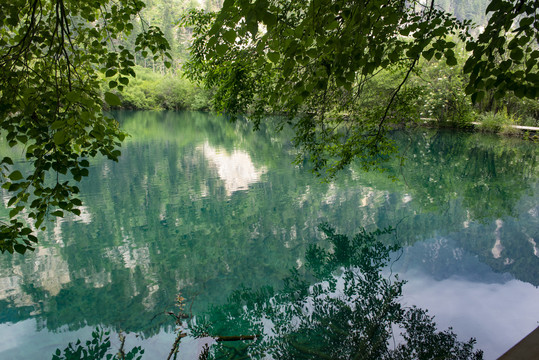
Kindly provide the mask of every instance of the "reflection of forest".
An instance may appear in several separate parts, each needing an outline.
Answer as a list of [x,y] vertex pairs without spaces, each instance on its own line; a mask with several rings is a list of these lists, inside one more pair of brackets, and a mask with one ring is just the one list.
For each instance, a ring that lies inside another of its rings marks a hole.
[[[97,162],[81,185],[85,205],[84,218],[59,222],[51,226],[35,254],[0,258],[0,287],[1,321],[16,321],[36,315],[52,330],[68,323],[73,328],[101,323],[132,331],[154,332],[166,318],[159,313],[172,304],[180,288],[187,299],[194,299],[193,312],[203,310],[208,303],[221,302],[240,284],[251,287],[278,284],[290,267],[301,266],[306,248],[318,238],[316,226],[326,220],[341,232],[351,234],[364,225],[368,229],[396,226],[399,243],[411,245],[421,240],[443,237],[449,240],[455,254],[463,251],[475,255],[497,272],[509,272],[519,279],[539,285],[537,182],[537,152],[535,143],[503,142],[496,138],[473,134],[433,132],[396,133],[395,138],[407,160],[402,168],[389,166],[388,172],[405,178],[393,183],[385,174],[363,173],[353,167],[331,184],[322,183],[305,170],[291,165],[294,155],[284,133],[277,139],[272,131],[253,132],[244,122],[230,123],[202,113],[138,113],[119,113],[123,126],[133,136],[125,143],[120,163]],[[439,277],[449,276],[460,265],[458,256],[444,258],[444,266],[433,266],[431,270]],[[245,166],[238,169],[225,169],[228,160],[230,166]]]
[[[232,331],[241,334],[261,334],[248,344],[237,342],[229,345],[219,342],[212,347],[214,359],[264,358],[287,359],[354,359],[359,358],[367,360],[392,359],[483,359],[482,350],[473,351],[475,340],[471,339],[466,343],[459,342],[453,331],[438,331],[435,324],[425,310],[416,307],[406,308],[400,302],[404,282],[393,274],[383,275],[382,271],[390,265],[390,254],[399,250],[397,246],[385,246],[379,239],[380,235],[391,233],[388,229],[368,233],[362,229],[352,237],[337,233],[326,223],[319,227],[326,239],[309,248],[305,256],[305,266],[291,273],[283,282],[282,290],[276,292],[271,288],[240,290],[235,292],[224,306],[214,307],[188,325],[196,337],[215,336]],[[396,345],[394,335],[400,331],[399,339]]]

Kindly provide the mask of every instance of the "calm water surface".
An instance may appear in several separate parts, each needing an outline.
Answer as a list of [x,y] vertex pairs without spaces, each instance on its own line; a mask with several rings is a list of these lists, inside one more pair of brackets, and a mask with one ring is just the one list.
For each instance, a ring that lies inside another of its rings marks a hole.
[[[115,114],[131,137],[125,143],[119,163],[97,159],[80,187],[84,204],[81,216],[51,222],[34,254],[0,256],[0,359],[44,359],[70,341],[87,338],[95,325],[135,333],[128,337],[127,345],[142,344],[150,358],[165,358],[174,339],[173,322],[163,311],[173,309],[175,296],[181,291],[194,315],[208,309],[209,305],[223,303],[231,292],[239,287],[278,286],[291,267],[302,268],[306,249],[321,239],[316,225],[328,221],[341,233],[354,234],[361,226],[370,230],[391,226],[397,229],[391,241],[398,241],[405,249],[392,268],[408,281],[404,288],[403,304],[428,308],[441,330],[451,326],[462,341],[475,336],[487,359],[495,359],[539,324],[539,214],[538,153],[536,144],[484,135],[433,131],[400,132],[393,135],[406,160],[403,167],[391,163],[387,173],[364,173],[353,166],[332,183],[323,183],[302,166],[291,165],[296,155],[286,135],[263,129],[255,134],[245,123],[230,124],[221,118],[202,113],[128,112]],[[200,345],[190,338],[183,343],[182,356],[192,358]],[[393,182],[387,175],[399,177]]]

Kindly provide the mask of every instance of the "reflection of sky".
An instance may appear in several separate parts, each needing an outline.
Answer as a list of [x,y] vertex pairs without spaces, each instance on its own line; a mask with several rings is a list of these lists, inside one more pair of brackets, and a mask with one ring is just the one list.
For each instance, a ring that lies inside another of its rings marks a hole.
[[[415,305],[428,309],[431,315],[435,315],[440,331],[452,325],[460,340],[476,337],[479,342],[477,346],[485,351],[487,360],[500,355],[537,326],[539,318],[539,291],[531,285],[512,279],[510,275],[494,273],[488,265],[479,263],[474,254],[461,255],[462,251],[451,244],[442,255],[437,252],[440,242],[435,242],[428,252],[416,252],[415,258],[397,269],[408,282],[404,287],[404,305]],[[60,245],[52,248],[38,247],[35,253],[25,255],[32,267],[8,266],[5,277],[0,278],[0,299],[13,299],[14,307],[33,306],[36,300],[23,286],[26,281],[51,296],[44,303],[52,300],[67,283],[84,276],[88,287],[101,288],[113,281],[110,273],[104,270],[98,273],[79,271],[68,256],[69,252],[62,250],[63,242],[62,223],[72,220],[59,218],[51,227],[53,236],[50,243]],[[73,332],[61,332],[37,331],[36,321],[32,319],[12,324],[0,324],[0,359],[20,359],[47,358],[57,348],[80,337],[89,338],[91,327]],[[248,190],[251,185],[258,182],[268,170],[260,160],[263,155],[239,150],[227,151],[217,143],[206,142],[197,147],[212,170],[210,175],[217,176],[229,197],[235,192]],[[101,253],[108,263],[115,262],[130,269],[140,267],[147,276],[149,293],[142,303],[151,308],[154,291],[165,291],[156,285],[151,260],[159,264],[159,259],[152,258],[149,246],[141,246],[122,228],[122,243],[116,242],[113,250],[103,249]],[[361,193],[357,207],[369,207],[368,211],[358,210],[357,215],[362,217],[364,225],[375,224],[384,216],[391,217],[402,206],[392,201],[388,190],[380,190],[375,187],[363,187],[355,190]],[[286,189],[298,197],[299,208],[309,211],[312,203],[325,205],[331,212],[336,211],[340,204],[346,204],[346,193],[331,183],[324,197],[317,192],[315,183],[308,183],[304,189]],[[504,259],[505,251],[511,248],[512,228],[497,220],[495,226],[489,225],[493,244],[487,249],[488,257]],[[133,159],[155,161],[156,170],[141,174],[143,190],[149,193],[150,185],[162,184],[161,179],[167,179],[168,163],[151,158],[144,146],[133,150]],[[146,350],[147,358],[165,358],[174,339],[174,334],[163,332],[140,343]],[[166,220],[167,210],[182,204],[169,200],[162,204],[158,218],[149,212],[141,214],[139,206],[133,210],[140,222],[124,220],[126,224],[144,225],[153,219],[156,223]],[[101,209],[81,207],[82,215],[75,220],[99,229],[101,225],[95,222]],[[104,162],[101,176],[115,186],[114,194],[118,184],[114,166]],[[533,230],[539,207],[533,207],[524,217],[522,223]],[[400,201],[413,210],[417,193],[399,194]],[[108,198],[98,191],[99,187],[83,190],[85,197]],[[526,241],[532,246],[529,251],[538,257],[537,238],[529,237]],[[257,227],[251,237],[276,237],[278,233],[260,234]],[[132,164],[125,155],[121,163],[125,171]],[[377,208],[386,205],[390,215],[380,215]],[[469,215],[464,228],[473,227],[473,219]],[[301,227],[303,223],[293,223],[292,230],[296,239],[296,229]],[[313,219],[312,224],[305,222],[305,226],[316,226],[318,219]],[[186,343],[190,340],[184,339],[182,349],[189,349]],[[107,207],[106,202],[97,200],[93,202]],[[288,200],[289,192],[282,195],[283,202]],[[161,151],[152,150],[151,154],[161,156]],[[3,191],[3,202],[7,204],[8,198]],[[31,355],[22,356],[22,351],[29,351]],[[424,266],[418,271],[417,264],[422,262]],[[422,221],[431,218],[417,216]],[[139,152],[145,157],[134,157]],[[533,185],[533,194],[538,194]],[[127,340],[135,337],[132,333]],[[252,159],[258,156],[255,164]],[[288,172],[281,173],[289,177]]]
[[[412,270],[401,274],[401,278],[406,279],[402,301],[405,306],[415,305],[428,310],[430,315],[434,315],[438,330],[444,330],[451,326],[461,342],[473,337],[477,339],[476,349],[483,349],[486,360],[497,358],[538,326],[539,312],[537,305],[539,298],[539,289],[518,280],[511,280],[504,283],[480,283],[454,277],[438,281],[427,275]],[[36,331],[37,324],[33,318],[13,324],[0,324],[0,332],[2,340],[0,344],[0,359],[26,359],[39,358],[46,354],[48,359],[58,347],[64,348],[69,341],[74,342],[78,338],[86,340],[90,338],[91,326],[70,333],[66,328],[53,333],[46,330]],[[174,334],[161,331],[158,335],[145,339],[136,338],[134,334],[127,335],[126,348],[141,345],[145,350],[147,358],[166,358],[174,339]],[[180,358],[196,358],[195,354],[200,350],[205,340],[199,341],[187,337],[182,342]],[[120,346],[114,332],[111,336],[113,352]],[[28,339],[32,339],[33,347],[23,346]]]
[[[35,319],[29,319],[14,324],[8,323],[0,325],[0,359],[20,360],[39,359],[50,359],[58,347],[62,350],[67,347],[68,343],[74,343],[79,339],[83,342],[91,339],[91,334],[95,327],[88,326],[75,331],[68,331],[67,327],[51,332],[45,329],[40,331],[36,330],[37,324]],[[175,333],[162,331],[155,336],[144,339],[132,333],[126,335],[125,349],[129,350],[136,346],[141,346],[145,351],[142,359],[166,359],[174,342]],[[178,359],[196,359],[204,344],[210,342],[207,338],[197,339],[189,337],[182,339]],[[117,332],[111,331],[110,337],[111,343],[111,353],[115,353],[121,348]],[[33,346],[26,346],[30,340]]]
[[76,331],[68,331],[67,328],[59,329],[55,334],[46,330],[40,331],[36,331],[37,326],[36,319],[29,319],[14,324],[10,323],[0,324],[0,334],[2,341],[0,341],[0,359],[10,359],[14,360],[21,359],[50,359],[55,351],[59,346],[66,347],[69,342],[75,342],[78,338],[85,339],[91,339],[92,328],[88,327],[83,328]]
[[494,359],[501,355],[533,330],[539,325],[539,289],[530,284],[517,280],[512,280],[501,282],[480,282],[467,280],[461,277],[453,276],[441,280],[437,280],[417,269],[410,270],[400,273],[400,278],[408,280],[403,289],[402,303],[407,306],[415,305],[428,310],[430,315],[434,315],[438,330],[443,330],[452,326],[460,341],[465,341],[472,337],[477,339],[476,349],[482,349],[485,353],[485,359]]
[[444,330],[451,326],[461,342],[473,337],[477,339],[476,349],[484,350],[485,359],[495,359],[504,353],[539,325],[539,289],[531,284],[514,279],[510,274],[494,272],[488,265],[484,264],[474,255],[459,247],[455,241],[441,237],[436,237],[405,248],[398,261],[392,264],[393,271],[399,273],[399,277],[407,281],[403,288],[402,304],[409,306],[414,305],[428,310],[430,315],[435,317],[438,330]]

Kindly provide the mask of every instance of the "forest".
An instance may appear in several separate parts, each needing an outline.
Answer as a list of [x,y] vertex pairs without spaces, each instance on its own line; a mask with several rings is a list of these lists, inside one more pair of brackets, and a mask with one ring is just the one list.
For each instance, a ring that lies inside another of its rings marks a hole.
[[[222,1],[208,1],[201,4],[191,1],[148,1],[142,15],[149,23],[160,27],[171,46],[172,66],[167,68],[163,59],[154,60],[144,57],[141,52],[135,52],[135,39],[138,29],[120,43],[127,49],[135,53],[136,77],[118,95],[121,100],[120,108],[152,110],[216,110],[217,105],[212,100],[214,88],[204,88],[200,83],[190,80],[182,66],[188,61],[193,29],[186,23],[190,9],[201,9],[206,12],[217,11],[222,5]],[[414,111],[419,115],[419,119],[427,119],[436,121],[442,126],[465,126],[474,121],[481,122],[483,131],[499,131],[509,134],[515,134],[514,130],[507,126],[511,124],[534,126],[539,124],[539,104],[534,99],[522,98],[510,94],[499,100],[492,91],[481,101],[474,104],[465,92],[466,76],[463,72],[463,67],[469,53],[465,50],[464,44],[454,35],[451,39],[456,42],[455,55],[458,64],[450,65],[443,59],[432,58],[429,62],[425,59],[418,66],[409,82],[410,91],[421,94],[422,101],[414,105]],[[487,24],[486,8],[489,0],[462,1],[454,0],[440,0],[435,3],[437,7],[449,12],[460,21],[472,20],[472,33]],[[395,71],[388,71],[378,78],[374,89],[388,91],[395,87]]]
[[[465,94],[466,76],[463,72],[463,67],[469,53],[465,50],[464,45],[455,35],[451,37],[456,43],[455,54],[457,63],[450,65],[443,59],[432,58],[429,62],[425,59],[417,67],[408,85],[414,95],[421,94],[422,101],[414,105],[414,112],[422,119],[434,120],[438,126],[466,126],[475,121],[481,122],[481,130],[486,131],[502,132],[509,135],[515,134],[515,130],[507,126],[512,124],[532,126],[539,125],[539,104],[535,99],[521,98],[510,94],[499,100],[492,91],[482,101],[472,104],[471,98]],[[219,106],[212,102],[212,87],[202,89],[201,84],[189,80],[182,65],[190,59],[188,49],[191,43],[192,28],[186,25],[185,20],[189,10],[201,8],[196,2],[169,2],[149,1],[143,13],[150,23],[155,24],[163,30],[166,38],[172,46],[171,53],[174,60],[172,67],[167,68],[163,61],[147,61],[140,52],[135,55],[138,75],[123,92],[118,94],[122,102],[120,107],[130,109],[165,109],[212,110]],[[473,25],[472,33],[487,24],[486,8],[489,0],[460,1],[456,0],[442,0],[435,3],[437,7],[452,14],[460,21],[471,20]],[[396,78],[394,70],[383,73],[372,87],[378,90],[382,89],[386,92],[395,87]],[[202,9],[209,12],[218,10],[223,2],[203,2]],[[123,43],[127,49],[134,50],[134,41]],[[135,38],[133,33],[129,39]]]

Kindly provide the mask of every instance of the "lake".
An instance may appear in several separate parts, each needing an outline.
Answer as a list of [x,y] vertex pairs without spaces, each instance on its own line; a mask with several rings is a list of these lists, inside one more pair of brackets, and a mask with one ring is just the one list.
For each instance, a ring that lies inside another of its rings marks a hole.
[[[89,176],[80,183],[83,204],[80,217],[68,217],[50,222],[35,252],[23,256],[3,254],[0,258],[0,359],[49,359],[57,347],[62,349],[71,341],[88,338],[97,324],[112,331],[113,347],[118,345],[117,331],[129,332],[126,345],[143,345],[148,358],[166,358],[174,341],[174,320],[164,312],[173,309],[176,296],[181,293],[194,316],[206,312],[212,304],[224,304],[230,294],[241,286],[255,289],[265,286],[279,287],[291,268],[302,269],[308,247],[321,241],[319,223],[329,222],[339,233],[353,235],[363,228],[369,231],[390,226],[396,229],[386,240],[402,245],[402,250],[393,256],[391,271],[406,280],[401,304],[427,308],[441,330],[451,326],[462,341],[475,337],[487,360],[496,358],[538,326],[539,315],[539,151],[535,143],[482,134],[437,130],[403,130],[392,134],[404,160],[389,162],[386,172],[363,172],[355,164],[328,183],[312,175],[306,163],[292,164],[297,154],[286,131],[276,134],[268,124],[255,133],[246,122],[229,123],[223,117],[198,112],[121,112],[113,114],[131,136],[125,141],[118,164],[101,158],[93,160]],[[180,347],[183,358],[193,357],[201,344],[188,337]],[[0,143],[3,152],[15,151]],[[3,191],[4,205],[10,199]]]

